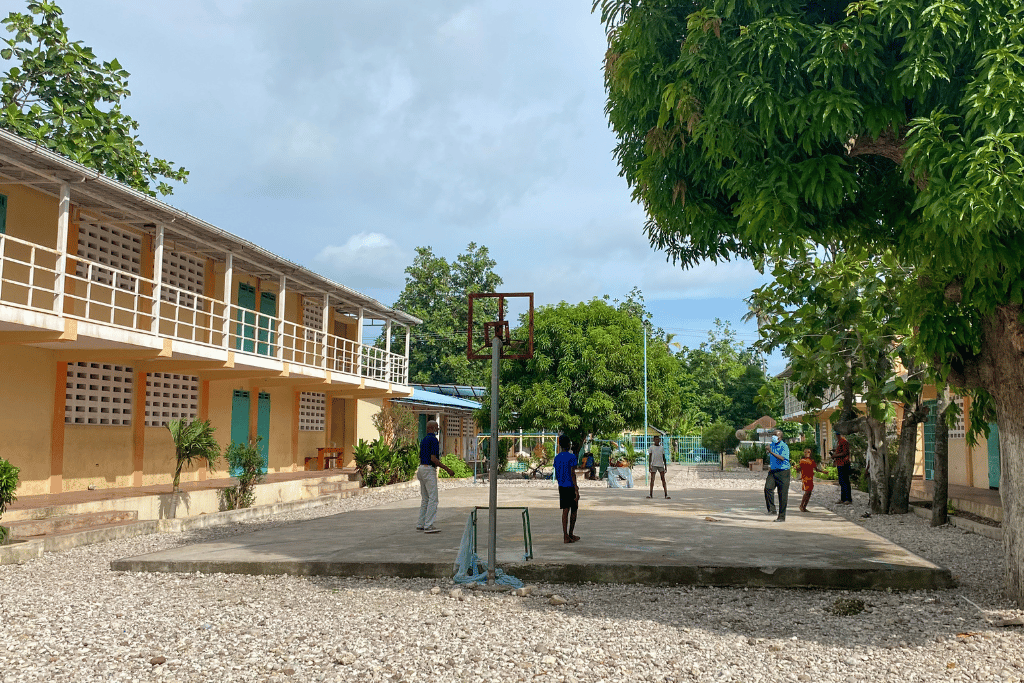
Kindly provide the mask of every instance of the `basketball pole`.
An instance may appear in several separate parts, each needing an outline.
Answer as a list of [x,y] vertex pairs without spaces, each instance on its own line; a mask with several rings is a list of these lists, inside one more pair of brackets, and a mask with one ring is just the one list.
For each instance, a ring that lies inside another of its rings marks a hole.
[[489,487],[489,536],[487,585],[494,585],[495,581],[496,553],[496,522],[497,498],[498,444],[499,371],[499,364],[502,347],[502,340],[500,334],[496,334],[492,341],[492,366],[491,389],[491,437]]

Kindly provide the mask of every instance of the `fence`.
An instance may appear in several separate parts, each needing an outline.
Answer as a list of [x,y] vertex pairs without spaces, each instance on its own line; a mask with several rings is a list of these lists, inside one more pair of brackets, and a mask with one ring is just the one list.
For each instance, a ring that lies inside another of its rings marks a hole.
[[[722,460],[721,455],[704,448],[701,444],[702,436],[682,435],[673,436],[667,435],[662,437],[662,443],[665,448],[666,457],[672,462],[692,466],[712,465],[721,466]],[[632,439],[634,448],[643,453],[645,458],[648,447],[653,441],[654,436],[634,435]]]

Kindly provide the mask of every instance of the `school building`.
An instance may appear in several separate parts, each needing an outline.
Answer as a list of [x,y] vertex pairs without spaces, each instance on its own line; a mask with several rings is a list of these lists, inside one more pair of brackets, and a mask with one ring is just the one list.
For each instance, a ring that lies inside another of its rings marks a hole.
[[[970,444],[966,436],[971,427],[970,418],[971,398],[952,395],[960,410],[960,416],[956,424],[948,429],[948,478],[951,499],[956,497],[955,489],[970,498],[995,501],[997,496],[970,495],[972,489],[976,492],[998,490],[1000,485],[1000,452],[997,423],[989,424],[989,437],[979,436],[975,445]],[[825,397],[822,409],[812,413],[793,395],[788,368],[779,377],[784,383],[784,420],[812,423],[820,453],[827,453],[834,445],[837,438],[831,422],[832,414],[840,407],[841,391],[834,387]],[[918,427],[917,450],[914,473],[914,491],[923,497],[930,489],[929,484],[934,478],[936,407],[936,388],[928,384],[923,393],[924,403],[930,407],[927,419]],[[903,406],[897,403],[894,424],[898,429],[903,417]],[[978,513],[1001,519],[1001,512],[991,511]]]
[[[408,382],[409,331],[419,320],[279,257],[262,248],[8,132],[0,131],[0,406],[0,455],[21,469],[18,495],[57,493],[88,489],[170,484],[175,462],[167,421],[178,418],[210,419],[222,446],[259,438],[268,472],[302,470],[320,447],[341,448],[343,465],[350,465],[357,440],[378,438],[371,420],[384,400],[412,395]],[[223,463],[214,473],[201,468],[183,474],[183,482],[229,476]],[[363,343],[365,329],[383,334],[384,349]]]

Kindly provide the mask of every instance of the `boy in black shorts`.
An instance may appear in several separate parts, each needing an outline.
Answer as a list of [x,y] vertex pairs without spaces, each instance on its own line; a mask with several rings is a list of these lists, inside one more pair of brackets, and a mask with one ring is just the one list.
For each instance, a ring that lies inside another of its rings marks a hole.
[[576,471],[578,464],[578,457],[571,450],[571,439],[565,434],[559,436],[558,442],[561,452],[554,458],[554,469],[559,489],[560,507],[562,514],[563,539],[565,543],[573,543],[581,539],[573,534],[578,512],[579,490],[576,478]]

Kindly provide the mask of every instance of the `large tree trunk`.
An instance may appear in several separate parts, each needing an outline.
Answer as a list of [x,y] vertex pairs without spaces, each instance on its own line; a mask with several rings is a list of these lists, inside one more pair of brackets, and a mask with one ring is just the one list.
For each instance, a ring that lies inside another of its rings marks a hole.
[[1024,607],[1024,492],[1021,488],[1024,484],[1024,325],[1021,321],[1022,309],[1019,305],[998,307],[993,314],[983,320],[983,341],[978,356],[958,358],[952,365],[950,379],[954,384],[971,388],[983,388],[992,395],[996,409],[1001,455],[1001,474],[1000,491],[1003,509],[1004,576],[1006,594]]
[[888,485],[886,456],[887,452],[887,446],[886,423],[867,416],[863,422],[863,430],[867,440],[867,459],[870,476],[870,501],[872,514],[885,514],[889,508],[890,494]]
[[889,514],[905,514],[909,512],[910,493],[916,456],[917,436],[917,426],[927,417],[928,409],[922,402],[919,397],[913,405],[904,404],[899,443],[899,452],[895,462],[890,463],[889,480],[890,499],[888,509]]
[[946,414],[949,409],[948,389],[938,393],[936,406],[935,453],[932,507],[931,526],[942,526],[948,522],[947,508],[948,504],[948,428],[946,422]]

